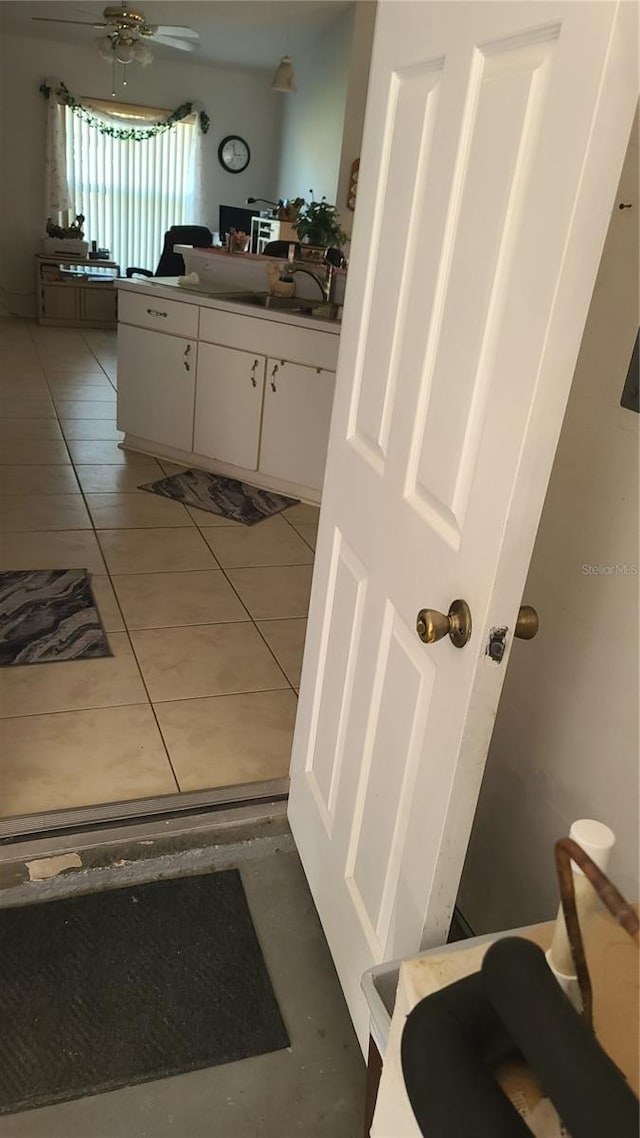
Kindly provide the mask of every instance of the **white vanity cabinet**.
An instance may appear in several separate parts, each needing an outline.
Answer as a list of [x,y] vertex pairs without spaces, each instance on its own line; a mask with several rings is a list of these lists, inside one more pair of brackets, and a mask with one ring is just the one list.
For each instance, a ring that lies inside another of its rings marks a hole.
[[287,494],[318,502],[324,476],[339,340],[337,327],[330,331],[307,319],[267,312],[252,312],[247,304],[183,292],[176,300],[169,286],[119,282],[118,318],[118,426],[126,433],[123,446],[183,465],[195,466]]
[[284,360],[268,358],[259,464],[259,470],[265,474],[299,484],[320,491],[323,482],[335,385],[335,373],[325,369],[291,363]]
[[195,453],[251,470],[257,470],[266,359],[263,355],[206,343],[199,343],[193,447]]
[[197,340],[120,323],[118,331],[118,393],[117,426],[127,434],[145,438],[149,441],[169,447],[188,451],[192,450],[195,383],[198,348]]

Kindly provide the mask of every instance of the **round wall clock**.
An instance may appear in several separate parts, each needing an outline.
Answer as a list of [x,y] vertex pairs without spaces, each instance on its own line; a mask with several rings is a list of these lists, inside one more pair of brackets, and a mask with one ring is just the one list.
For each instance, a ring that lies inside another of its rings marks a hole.
[[222,139],[218,149],[218,158],[224,170],[231,173],[240,173],[246,169],[250,161],[250,150],[247,142],[238,136],[230,135]]

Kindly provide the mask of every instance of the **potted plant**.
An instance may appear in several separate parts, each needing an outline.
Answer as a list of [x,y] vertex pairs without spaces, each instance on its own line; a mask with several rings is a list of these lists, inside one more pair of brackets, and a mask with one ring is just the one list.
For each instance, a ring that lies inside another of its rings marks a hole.
[[[297,220],[293,223],[301,243],[303,255],[307,255],[312,259],[323,259],[327,248],[332,247],[341,249],[347,239],[347,235],[340,225],[337,211],[335,206],[328,203],[324,197],[319,201],[315,201],[312,196],[312,200],[301,208]],[[313,189],[309,192],[313,195]]]

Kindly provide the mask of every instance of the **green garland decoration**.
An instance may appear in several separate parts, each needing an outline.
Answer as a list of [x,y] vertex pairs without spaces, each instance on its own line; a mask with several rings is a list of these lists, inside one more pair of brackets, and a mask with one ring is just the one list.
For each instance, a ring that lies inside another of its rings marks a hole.
[[[79,103],[69,92],[62,82],[53,92],[65,106],[89,125],[105,135],[124,141],[143,141],[168,131],[176,124],[193,113],[193,102],[185,102],[174,111],[164,120],[144,128],[136,127],[116,127],[105,123],[88,108]],[[206,111],[202,110],[197,116],[202,134],[209,133],[210,119]],[[43,82],[40,87],[40,92],[48,99],[53,89]]]

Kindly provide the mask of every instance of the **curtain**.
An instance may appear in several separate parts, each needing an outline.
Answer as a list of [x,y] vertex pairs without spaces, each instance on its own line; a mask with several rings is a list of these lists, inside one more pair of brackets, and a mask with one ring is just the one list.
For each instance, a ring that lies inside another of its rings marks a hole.
[[45,166],[45,216],[57,221],[59,214],[67,210],[73,211],[74,205],[70,192],[67,177],[65,146],[65,109],[59,104],[55,89],[56,84],[51,82],[47,102]]
[[[188,224],[197,225],[207,225],[206,214],[204,178],[204,132],[195,126],[191,133],[191,139],[188,163],[187,188],[187,204]],[[203,112],[200,104],[193,103],[193,107],[198,117]]]
[[[85,237],[108,249],[123,271],[129,266],[156,270],[165,232],[172,225],[198,223],[191,209],[201,210],[202,190],[197,172],[202,166],[200,142],[195,140],[201,133],[195,115],[174,123],[171,128],[141,140],[118,138],[87,121],[67,106],[64,110],[66,125],[66,160],[70,187],[77,211],[85,216]],[[109,114],[92,104],[91,115],[107,127],[144,126],[146,121],[133,113]]]

